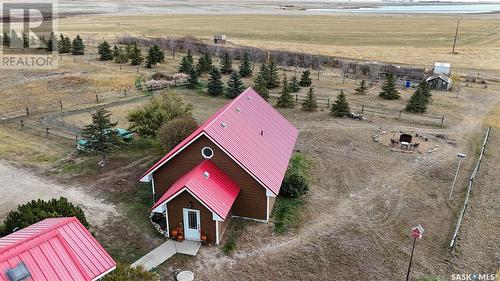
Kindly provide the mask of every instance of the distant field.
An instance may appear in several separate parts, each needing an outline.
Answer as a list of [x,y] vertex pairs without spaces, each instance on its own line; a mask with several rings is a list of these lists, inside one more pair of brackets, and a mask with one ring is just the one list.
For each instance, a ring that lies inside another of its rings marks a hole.
[[226,34],[231,43],[275,49],[299,50],[312,53],[379,61],[425,65],[430,66],[436,61],[447,61],[472,73],[477,69],[489,70],[496,74],[500,73],[500,19],[497,15],[462,16],[457,47],[458,55],[450,55],[457,20],[457,16],[401,15],[335,15],[331,16],[265,15],[159,15],[137,16],[93,16],[89,15],[60,19],[60,31],[68,33],[93,33],[96,42],[104,38],[115,39],[117,35],[131,34],[149,36],[180,36],[191,35],[209,40],[213,34]]

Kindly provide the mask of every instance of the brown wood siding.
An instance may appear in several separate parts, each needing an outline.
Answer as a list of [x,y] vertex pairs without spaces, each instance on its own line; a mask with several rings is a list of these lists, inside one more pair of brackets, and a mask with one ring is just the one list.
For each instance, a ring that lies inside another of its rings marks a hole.
[[[168,218],[169,222],[170,232],[176,227],[183,223],[183,208],[187,208],[201,211],[200,212],[200,216],[201,232],[207,235],[208,242],[215,243],[216,239],[216,235],[215,222],[212,216],[212,212],[206,208],[197,200],[190,194],[186,190],[170,201],[167,205]],[[190,203],[193,205],[190,207]]]
[[228,226],[232,216],[232,211],[231,209],[227,216],[225,220],[223,221],[217,221],[219,229],[219,240],[220,242],[222,238],[225,233],[225,231],[227,227]]
[[267,203],[265,188],[258,183],[257,181],[205,136],[201,136],[198,140],[195,141],[153,173],[156,194],[159,199],[171,185],[180,177],[192,169],[202,161],[205,160],[201,154],[202,148],[207,146],[213,149],[214,155],[211,159],[217,166],[237,183],[240,188],[240,192],[232,208],[233,215],[264,220],[266,219]]

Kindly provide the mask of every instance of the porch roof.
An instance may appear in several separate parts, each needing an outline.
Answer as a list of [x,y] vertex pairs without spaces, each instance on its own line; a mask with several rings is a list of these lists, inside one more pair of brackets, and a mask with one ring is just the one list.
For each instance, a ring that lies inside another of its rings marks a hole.
[[225,219],[231,208],[240,190],[239,186],[228,176],[222,171],[210,160],[205,160],[176,181],[152,207],[153,210],[160,205],[168,202],[186,189],[199,201],[207,207],[211,211],[223,219]]

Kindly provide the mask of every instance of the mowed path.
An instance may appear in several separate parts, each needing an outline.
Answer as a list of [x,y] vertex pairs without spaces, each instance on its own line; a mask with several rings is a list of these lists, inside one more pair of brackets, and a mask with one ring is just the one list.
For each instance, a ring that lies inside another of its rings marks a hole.
[[13,210],[19,205],[35,199],[47,199],[65,197],[71,202],[76,204],[82,207],[91,225],[96,226],[103,226],[107,220],[116,214],[116,210],[114,205],[107,203],[81,188],[74,186],[65,186],[53,183],[37,176],[25,169],[20,169],[4,163],[0,162],[0,220],[4,219],[9,211]]

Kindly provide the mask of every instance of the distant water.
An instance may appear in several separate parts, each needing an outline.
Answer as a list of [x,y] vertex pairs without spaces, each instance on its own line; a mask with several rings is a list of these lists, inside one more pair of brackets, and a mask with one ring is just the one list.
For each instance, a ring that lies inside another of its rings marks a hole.
[[335,9],[327,8],[323,9],[319,8],[315,9],[306,9],[309,11],[314,12],[337,13],[377,13],[396,14],[400,13],[415,14],[468,14],[485,13],[500,12],[500,4],[429,4],[427,5],[414,5],[402,6],[392,5],[372,7],[353,8]]

